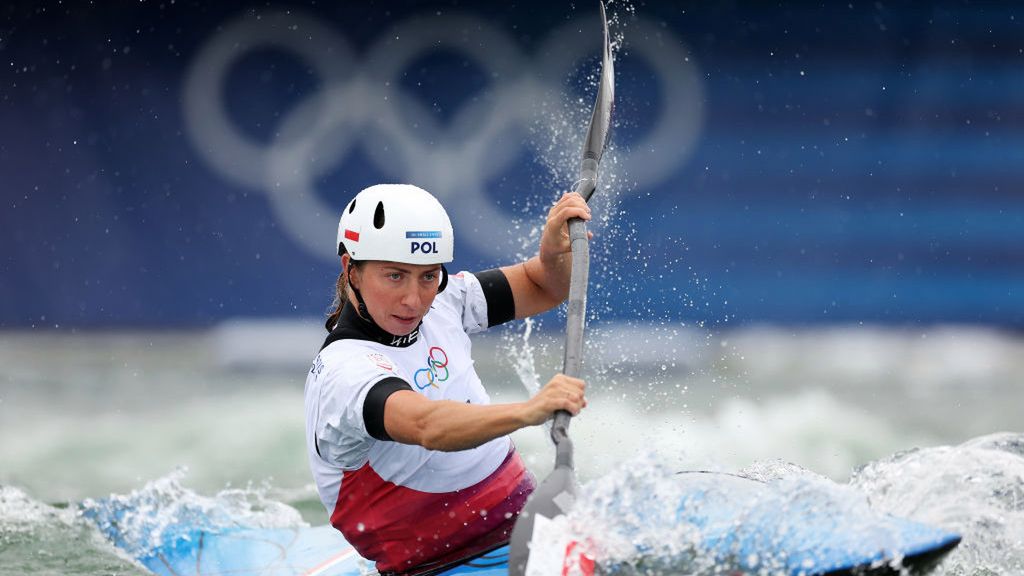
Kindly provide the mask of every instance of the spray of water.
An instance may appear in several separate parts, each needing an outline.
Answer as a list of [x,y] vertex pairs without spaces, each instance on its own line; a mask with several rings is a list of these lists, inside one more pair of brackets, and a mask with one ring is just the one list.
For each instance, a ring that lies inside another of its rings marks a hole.
[[558,529],[569,535],[608,574],[662,575],[666,574],[717,575],[755,574],[765,576],[826,572],[843,565],[843,558],[871,558],[880,553],[883,562],[899,568],[903,559],[902,551],[921,541],[933,541],[943,536],[943,531],[894,518],[871,506],[867,495],[856,487],[840,484],[791,464],[771,462],[758,465],[751,475],[714,472],[678,472],[666,467],[654,453],[632,458],[622,468],[585,486],[574,508],[567,516],[557,519]]
[[941,576],[989,576],[1008,574],[1024,574],[1024,433],[998,433],[977,438],[960,445],[911,450],[872,463],[859,470],[851,480],[851,484],[869,495],[872,505],[879,510],[959,531],[964,540],[936,573]]
[[105,534],[116,534],[114,543],[136,558],[144,558],[165,544],[195,538],[201,531],[216,532],[231,528],[285,528],[306,526],[299,512],[287,505],[266,497],[268,486],[224,489],[211,497],[201,495],[183,486],[182,482],[188,471],[180,468],[169,474],[147,483],[142,488],[125,495],[114,495],[100,500],[88,499],[80,504],[80,514],[98,526]]
[[[587,62],[588,72],[581,78],[562,78],[561,83],[576,84],[573,90],[547,92],[536,105],[539,112],[529,131],[534,147],[539,151],[537,159],[546,170],[546,176],[538,176],[533,186],[538,189],[560,191],[569,189],[576,180],[585,127],[589,123],[593,97],[598,89],[600,78],[600,65],[591,66]],[[590,201],[596,219],[589,225],[596,237],[606,233],[613,238],[620,235],[615,229],[617,201],[624,180],[612,144],[603,156],[599,191]],[[541,380],[536,365],[535,347],[530,342],[531,334],[542,326],[540,320],[529,320],[505,332],[506,346],[514,368],[525,388],[532,394],[539,390]],[[542,230],[542,220],[546,202],[528,202],[518,204],[522,215],[513,225],[530,231],[522,237],[517,258],[525,259],[533,255]],[[594,284],[593,291],[606,292],[602,279],[612,277],[610,249],[596,238],[591,249]],[[619,21],[618,13],[609,4],[609,22],[613,30],[613,53],[621,44],[621,33],[616,26]],[[600,310],[591,308],[588,312],[588,320],[599,314]],[[551,194],[550,202],[555,201],[561,192]],[[574,92],[587,95],[578,97],[565,96]],[[564,310],[559,310],[559,318],[564,319]]]
[[29,574],[45,576],[90,576],[96,574],[120,574],[128,576],[149,574],[135,560],[103,538],[93,525],[80,518],[74,508],[47,505],[32,498],[20,488],[0,485],[0,574]]

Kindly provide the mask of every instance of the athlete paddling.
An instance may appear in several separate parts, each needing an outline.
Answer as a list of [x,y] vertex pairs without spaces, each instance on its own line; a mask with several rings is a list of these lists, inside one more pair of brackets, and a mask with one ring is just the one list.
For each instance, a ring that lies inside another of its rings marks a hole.
[[557,374],[537,394],[526,402],[492,405],[474,368],[469,335],[508,321],[544,312],[563,302],[568,293],[571,261],[566,221],[574,217],[590,220],[590,211],[580,194],[565,194],[549,211],[536,257],[513,265],[477,273],[463,272],[449,276],[443,264],[453,261],[453,231],[448,215],[435,197],[411,185],[375,185],[360,192],[344,209],[338,227],[338,250],[342,265],[334,311],[326,322],[329,334],[308,375],[305,388],[307,446],[311,468],[332,525],[382,573],[405,571],[483,550],[507,541],[519,512],[536,484],[507,435],[516,430],[545,422],[561,409],[576,415],[586,404],[583,381]]

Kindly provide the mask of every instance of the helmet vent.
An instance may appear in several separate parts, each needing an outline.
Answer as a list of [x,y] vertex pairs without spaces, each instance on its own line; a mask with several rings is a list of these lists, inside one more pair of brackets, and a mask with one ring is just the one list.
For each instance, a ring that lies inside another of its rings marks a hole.
[[353,199],[350,204],[348,208],[347,212],[351,214],[354,210],[356,205],[356,199]]
[[385,215],[384,210],[383,203],[379,201],[376,208],[374,215],[374,225],[376,229],[380,229],[384,227],[385,221]]

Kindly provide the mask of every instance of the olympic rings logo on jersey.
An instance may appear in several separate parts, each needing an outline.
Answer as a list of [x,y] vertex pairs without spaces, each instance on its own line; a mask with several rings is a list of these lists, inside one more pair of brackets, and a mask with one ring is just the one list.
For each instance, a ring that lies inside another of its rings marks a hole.
[[[447,368],[448,362],[448,358],[446,352],[438,346],[435,346],[430,348],[427,360],[427,367],[417,370],[414,375],[414,382],[418,389],[423,390],[431,386],[438,388],[437,382],[444,382],[449,378],[450,374]],[[443,370],[443,376],[441,376],[440,370]]]
[[[207,164],[231,182],[266,194],[279,228],[312,254],[335,261],[337,210],[319,194],[314,185],[359,147],[388,181],[413,182],[436,194],[453,214],[453,220],[499,222],[517,218],[487,197],[488,183],[503,176],[521,159],[524,146],[533,148],[534,158],[564,179],[568,188],[575,175],[561,175],[562,158],[551,158],[550,149],[580,146],[565,142],[564,119],[589,115],[589,99],[584,103],[566,87],[582,62],[600,52],[601,35],[583,32],[601,29],[595,11],[552,30],[532,55],[524,54],[511,35],[480,16],[446,11],[411,17],[380,34],[364,53],[358,55],[346,38],[311,14],[293,10],[248,12],[216,28],[189,65],[182,99],[188,135]],[[627,168],[628,175],[606,170],[606,185],[630,181],[629,192],[639,193],[676,175],[692,152],[704,114],[701,74],[684,44],[672,31],[643,18],[630,18],[624,39],[629,57],[644,61],[656,87],[658,109],[650,111],[649,129],[621,147],[609,150],[610,163]],[[233,121],[226,107],[225,87],[233,65],[249,54],[269,47],[299,56],[318,77],[320,88],[280,115],[269,144],[255,139]],[[490,82],[487,88],[465,100],[466,104],[442,124],[421,97],[402,87],[403,74],[420,59],[439,50],[451,51],[478,65]],[[498,257],[521,241],[515,226],[481,226],[461,229],[465,242]]]

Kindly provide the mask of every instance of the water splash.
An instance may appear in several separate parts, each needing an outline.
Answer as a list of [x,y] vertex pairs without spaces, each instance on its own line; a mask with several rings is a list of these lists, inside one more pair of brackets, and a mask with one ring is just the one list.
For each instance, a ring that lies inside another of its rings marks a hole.
[[867,495],[853,486],[839,484],[794,465],[772,461],[750,470],[765,480],[723,472],[676,472],[665,466],[653,452],[631,460],[625,467],[583,487],[574,509],[566,517],[556,520],[608,574],[688,574],[699,575],[748,574],[768,575],[825,572],[869,559],[899,567],[903,551],[949,538],[951,534],[940,529],[900,520],[870,506]]
[[89,576],[97,574],[145,575],[146,571],[124,552],[116,549],[99,534],[95,527],[79,518],[76,509],[48,505],[33,498],[19,488],[0,485],[0,574],[30,574],[44,576]]
[[981,576],[1024,573],[1024,433],[1000,433],[979,437],[957,446],[944,446],[907,451],[870,464],[859,470],[850,483],[867,493],[874,507],[887,512],[959,531],[964,535],[963,542],[935,574],[950,576]]
[[[558,191],[551,193],[550,200],[554,201],[577,181],[581,150],[601,77],[600,52],[595,50],[594,61],[581,62],[573,75],[586,71],[578,77],[552,79],[555,83],[572,85],[574,90],[552,90],[541,95],[535,106],[537,113],[529,129],[530,138],[538,151],[537,160],[546,170],[546,175],[535,176],[535,188]],[[616,230],[618,213],[617,202],[624,183],[623,174],[616,157],[614,143],[609,142],[602,159],[598,192],[589,200],[595,219],[588,224],[596,239],[605,231],[610,238],[624,236]],[[538,391],[542,383],[539,377],[530,336],[541,325],[539,321],[528,320],[523,326],[506,333],[506,344],[516,372],[525,388],[532,394]],[[544,200],[527,200],[517,203],[521,216],[513,221],[515,228],[529,231],[522,237],[517,258],[524,260],[534,255],[542,230],[542,221],[548,205]],[[616,261],[612,258],[613,243],[603,243],[599,240],[591,245],[591,292],[608,292],[601,279],[615,276],[610,266]],[[609,3],[613,53],[622,45],[618,14]],[[596,318],[602,310],[592,301],[587,320]],[[558,309],[559,318],[564,319],[565,309]],[[624,3],[626,12],[632,11],[632,5]],[[574,92],[586,95],[577,97],[569,96]]]
[[267,487],[222,490],[212,497],[203,496],[181,485],[188,469],[180,468],[166,476],[149,482],[142,488],[125,495],[115,495],[99,500],[87,499],[80,506],[80,514],[98,526],[101,532],[111,537],[115,544],[136,558],[145,558],[161,546],[181,540],[190,540],[201,531],[215,532],[230,528],[282,528],[307,526],[296,509],[266,497]]
[[540,390],[541,385],[535,362],[534,347],[530,339],[536,321],[532,318],[525,318],[522,333],[517,344],[511,345],[511,352],[509,356],[518,377],[531,396],[535,394]]
[[41,526],[57,523],[61,523],[67,525],[71,523],[67,515],[60,510],[46,505],[31,498],[21,489],[11,486],[0,485],[0,541],[16,534],[22,534],[31,533]]

